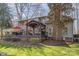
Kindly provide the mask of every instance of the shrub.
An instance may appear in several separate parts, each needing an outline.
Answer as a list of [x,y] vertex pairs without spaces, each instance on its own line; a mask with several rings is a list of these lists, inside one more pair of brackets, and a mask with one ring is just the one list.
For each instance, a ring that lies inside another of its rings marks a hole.
[[30,38],[29,41],[32,42],[41,42],[41,39],[39,38]]
[[12,35],[8,35],[4,37],[3,40],[8,41],[16,42],[17,41],[21,41],[21,39],[16,37]]

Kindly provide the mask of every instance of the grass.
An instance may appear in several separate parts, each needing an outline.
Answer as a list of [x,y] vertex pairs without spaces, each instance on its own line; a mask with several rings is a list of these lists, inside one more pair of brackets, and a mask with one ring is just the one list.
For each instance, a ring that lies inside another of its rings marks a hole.
[[10,45],[0,44],[0,52],[4,52],[10,55],[21,56],[79,56],[79,44],[75,44],[69,45],[71,47],[61,46],[49,46],[35,47],[22,47],[14,46]]

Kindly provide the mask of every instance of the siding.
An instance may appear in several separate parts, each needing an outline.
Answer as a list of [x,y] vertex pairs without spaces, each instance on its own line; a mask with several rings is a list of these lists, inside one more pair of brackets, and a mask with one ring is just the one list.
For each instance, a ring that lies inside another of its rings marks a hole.
[[67,28],[67,34],[64,34],[64,37],[73,37],[73,23],[72,22],[70,23],[65,25]]

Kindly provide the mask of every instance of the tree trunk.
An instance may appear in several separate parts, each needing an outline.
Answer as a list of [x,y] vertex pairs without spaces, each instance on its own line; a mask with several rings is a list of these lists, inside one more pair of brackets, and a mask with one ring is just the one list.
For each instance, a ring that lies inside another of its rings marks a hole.
[[53,35],[56,39],[57,40],[61,40],[62,34],[62,28],[63,30],[62,25],[63,25],[60,20],[60,7],[61,9],[60,4],[56,6],[55,6],[53,10],[54,14],[53,13],[54,19],[52,23],[53,27]]
[[[57,40],[61,40],[62,35],[62,31],[63,29],[60,23],[55,21],[53,23],[53,37],[57,38],[55,39]],[[57,24],[58,23],[60,24]]]
[[2,22],[1,25],[1,40],[3,40],[3,31]]

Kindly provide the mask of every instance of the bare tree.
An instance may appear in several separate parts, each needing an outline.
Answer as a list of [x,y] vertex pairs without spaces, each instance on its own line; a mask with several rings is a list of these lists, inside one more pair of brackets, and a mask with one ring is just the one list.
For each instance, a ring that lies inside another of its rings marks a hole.
[[[45,9],[43,8],[41,3],[34,3],[36,4],[30,3],[15,3],[14,6],[15,4],[16,14],[19,16],[17,18],[20,20],[27,19],[25,20],[29,21],[27,20],[35,17],[42,16],[45,14]],[[28,31],[27,30],[28,30],[28,26],[26,26],[26,31],[26,35],[28,35]]]
[[[1,3],[0,4],[0,24],[1,32],[1,36],[3,36],[3,29],[8,28],[12,27],[11,26],[11,18],[10,9],[8,5],[9,4]],[[2,39],[2,38],[1,37],[1,39]]]
[[15,4],[16,13],[18,17],[16,17],[20,20],[24,19],[25,16],[25,19],[32,18],[38,16],[42,16],[40,15],[44,14],[45,10],[42,8],[42,4],[38,4],[26,3],[15,3],[14,6]]
[[49,15],[51,23],[52,23],[53,29],[53,36],[57,37],[56,38],[56,39],[60,39],[61,36],[62,38],[62,31],[64,27],[64,24],[62,16],[63,17],[62,13],[64,13],[65,18],[67,16],[68,16],[73,8],[72,9],[72,4],[70,2],[69,4],[65,3],[61,4],[62,3],[53,3],[55,4],[51,3],[53,4],[48,4],[48,5],[50,9]]

